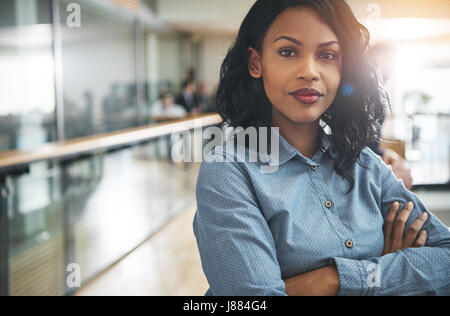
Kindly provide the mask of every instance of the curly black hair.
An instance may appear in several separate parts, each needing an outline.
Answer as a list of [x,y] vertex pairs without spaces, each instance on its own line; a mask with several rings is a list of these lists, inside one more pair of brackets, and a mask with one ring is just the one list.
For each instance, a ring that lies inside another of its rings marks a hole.
[[380,72],[370,48],[370,34],[366,27],[359,23],[345,0],[257,0],[243,21],[234,43],[228,52],[222,64],[216,102],[218,112],[224,120],[223,124],[236,128],[259,127],[272,127],[272,105],[266,95],[262,80],[253,78],[248,71],[248,48],[251,47],[261,54],[263,42],[268,29],[281,12],[287,9],[300,6],[305,6],[315,9],[323,20],[335,33],[341,43],[343,55],[342,77],[338,92],[331,106],[321,117],[321,121],[329,126],[338,156],[334,164],[335,171],[350,182],[350,192],[354,186],[354,180],[351,176],[349,170],[359,158],[361,151],[367,146],[379,140],[380,127],[378,120],[384,113],[386,105],[390,105],[388,96],[384,88]]

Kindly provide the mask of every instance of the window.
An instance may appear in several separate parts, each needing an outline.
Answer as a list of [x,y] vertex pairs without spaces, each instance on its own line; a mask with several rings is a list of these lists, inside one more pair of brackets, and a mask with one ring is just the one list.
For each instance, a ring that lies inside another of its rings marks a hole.
[[69,27],[66,21],[69,14],[66,10],[71,1],[62,1],[60,5],[62,49],[65,135],[66,139],[113,131],[137,126],[137,108],[136,63],[134,21],[133,15],[122,14],[98,9],[87,1],[83,1],[80,6],[81,27]]
[[51,5],[49,0],[19,1],[6,0],[1,2],[0,7],[0,141],[0,152],[17,149],[28,150],[37,147],[46,142],[56,140],[55,101],[55,91],[53,53],[52,47],[53,43],[51,17]]

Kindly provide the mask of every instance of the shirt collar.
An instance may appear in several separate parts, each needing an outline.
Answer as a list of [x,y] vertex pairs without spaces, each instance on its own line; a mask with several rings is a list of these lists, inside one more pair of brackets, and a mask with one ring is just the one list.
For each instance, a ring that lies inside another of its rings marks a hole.
[[[314,163],[312,160],[304,156],[297,150],[280,134],[272,129],[272,131],[276,133],[279,138],[279,157],[278,162],[272,159],[269,160],[269,164],[272,166],[281,165],[292,159],[293,157],[297,156],[301,159],[308,163]],[[334,147],[331,135],[326,134],[322,127],[320,127],[319,132],[320,144],[319,149],[322,153],[329,152],[330,156],[336,159],[338,156],[338,154]]]

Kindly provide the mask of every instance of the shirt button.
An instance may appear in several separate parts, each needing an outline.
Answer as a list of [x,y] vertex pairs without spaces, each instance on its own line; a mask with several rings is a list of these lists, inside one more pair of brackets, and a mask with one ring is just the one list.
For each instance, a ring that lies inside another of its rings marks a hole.
[[316,171],[318,168],[318,166],[310,166],[310,168],[314,171]]
[[325,203],[325,205],[327,208],[331,208],[332,206],[332,202],[328,201]]
[[353,242],[351,240],[347,240],[345,243],[346,247],[350,249],[351,248],[353,247]]

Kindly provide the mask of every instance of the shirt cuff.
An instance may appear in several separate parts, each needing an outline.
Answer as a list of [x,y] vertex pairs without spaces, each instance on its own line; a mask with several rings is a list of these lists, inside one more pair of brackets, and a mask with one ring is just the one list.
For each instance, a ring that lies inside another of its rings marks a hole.
[[343,258],[334,257],[332,259],[336,265],[338,272],[340,287],[338,295],[341,296],[366,296],[368,293],[368,287],[366,283],[365,271],[363,265],[359,261]]

